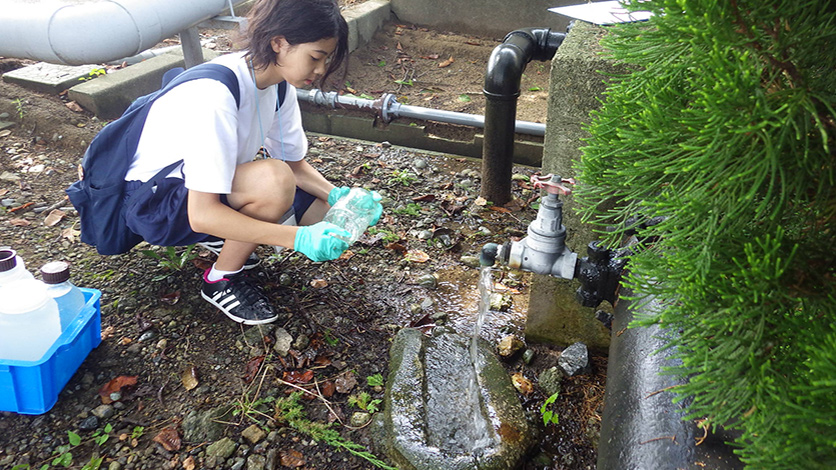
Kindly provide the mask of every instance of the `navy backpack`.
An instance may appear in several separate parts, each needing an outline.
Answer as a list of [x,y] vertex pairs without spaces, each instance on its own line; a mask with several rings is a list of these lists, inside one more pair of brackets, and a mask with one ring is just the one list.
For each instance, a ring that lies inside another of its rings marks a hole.
[[[120,118],[104,127],[91,142],[82,160],[82,179],[72,184],[66,191],[81,220],[81,241],[95,247],[100,254],[105,255],[125,253],[142,241],[142,237],[131,231],[126,224],[124,212],[127,202],[124,197],[125,177],[136,150],[147,115],[154,100],[178,85],[188,81],[203,78],[219,80],[229,89],[236,101],[236,106],[240,106],[240,93],[236,75],[228,68],[217,64],[205,63],[184,71],[170,79],[177,69],[167,72],[160,90],[136,99]],[[179,160],[163,169],[133,193],[133,197],[153,189],[159,179],[164,178],[183,161]],[[282,82],[279,87],[279,102],[283,101],[287,82]]]

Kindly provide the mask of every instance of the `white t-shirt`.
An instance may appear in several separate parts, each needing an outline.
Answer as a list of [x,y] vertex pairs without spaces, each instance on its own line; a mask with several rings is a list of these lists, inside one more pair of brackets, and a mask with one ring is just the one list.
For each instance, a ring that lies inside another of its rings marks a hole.
[[301,115],[294,87],[288,84],[284,102],[277,113],[277,84],[262,90],[256,89],[248,63],[241,52],[218,57],[211,62],[229,67],[237,75],[240,92],[240,106],[236,108],[235,98],[222,82],[212,79],[197,79],[178,85],[154,102],[148,114],[133,161],[126,175],[126,181],[147,181],[168,165],[180,159],[184,160],[183,164],[168,176],[184,177],[187,189],[216,194],[230,194],[236,165],[253,161],[262,143],[272,157],[289,161],[300,161],[307,152],[307,141],[302,128]]

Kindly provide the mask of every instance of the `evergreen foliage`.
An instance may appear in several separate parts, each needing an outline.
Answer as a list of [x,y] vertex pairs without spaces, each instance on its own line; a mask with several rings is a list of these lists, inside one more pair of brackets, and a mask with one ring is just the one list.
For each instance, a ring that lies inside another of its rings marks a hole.
[[[580,182],[576,192],[584,219],[599,226],[612,247],[622,242],[628,229],[638,230],[638,252],[631,259],[626,283],[638,297],[654,296],[666,306],[658,315],[639,317],[633,326],[657,323],[679,333],[671,343],[683,364],[669,371],[689,380],[677,389],[678,400],[689,399],[689,418],[708,418],[712,424],[742,431],[736,451],[750,468],[836,468],[836,168],[836,95],[836,2],[820,0],[655,0],[637,5],[656,13],[649,22],[613,26],[603,42],[611,57],[630,68],[630,73],[612,78],[604,104],[587,128],[591,135],[577,168]],[[628,219],[658,217],[663,221],[650,227],[628,226]]]

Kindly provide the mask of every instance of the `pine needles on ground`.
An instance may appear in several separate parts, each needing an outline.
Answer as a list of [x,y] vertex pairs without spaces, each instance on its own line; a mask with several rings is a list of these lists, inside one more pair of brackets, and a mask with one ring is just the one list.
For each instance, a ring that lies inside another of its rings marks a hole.
[[[774,0],[770,1],[656,0],[638,5],[655,11],[651,22],[614,26],[604,43],[614,59],[633,68],[631,73],[613,78],[602,106],[588,127],[591,136],[578,167],[580,184],[576,191],[585,219],[601,227],[619,227],[606,235],[611,246],[619,243],[628,229],[625,221],[662,216],[663,222],[640,230],[639,239],[649,240],[631,260],[628,283],[638,296],[653,295],[666,305],[660,315],[636,320],[638,324],[658,323],[680,333],[672,344],[683,364],[671,372],[689,380],[677,390],[681,399],[691,398],[690,417],[743,431],[736,450],[751,468],[836,468],[836,167],[836,4],[821,0]],[[603,200],[616,203],[615,209],[601,210]]]

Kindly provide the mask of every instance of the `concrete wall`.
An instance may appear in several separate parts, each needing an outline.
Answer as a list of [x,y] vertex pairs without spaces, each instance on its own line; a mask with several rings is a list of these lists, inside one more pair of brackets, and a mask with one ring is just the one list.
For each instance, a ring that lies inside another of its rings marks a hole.
[[392,11],[400,21],[421,25],[444,31],[445,30],[503,38],[507,33],[520,28],[531,27],[550,27],[557,31],[565,31],[569,21],[568,17],[547,11],[549,8],[584,3],[584,0],[459,0],[452,1],[442,0],[391,0]]
[[[600,100],[606,87],[605,75],[624,71],[601,56],[600,39],[607,33],[605,28],[578,21],[552,60],[547,122],[542,167],[543,173],[554,173],[564,177],[574,177],[573,161],[580,157],[583,140],[589,135],[581,128],[589,119],[589,113],[600,106]],[[547,342],[566,345],[582,340],[592,349],[605,354],[609,344],[610,333],[595,317],[596,309],[584,307],[574,301],[574,293],[579,286],[578,282],[535,275],[531,290],[530,305],[526,328],[526,338],[536,342]],[[564,202],[564,224],[567,230],[567,246],[581,257],[585,256],[588,243],[598,238],[589,225],[583,224],[575,211],[576,205],[571,195],[561,198]]]

